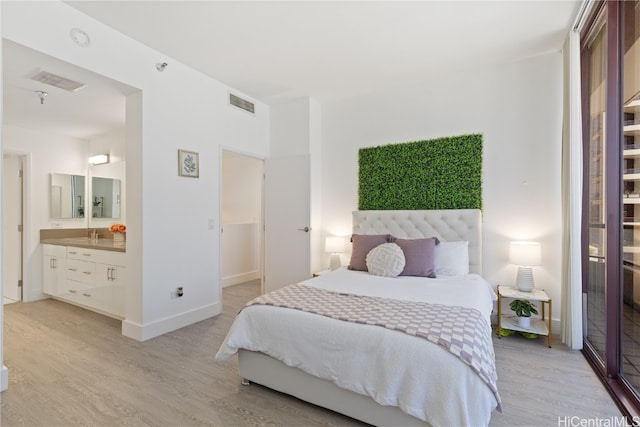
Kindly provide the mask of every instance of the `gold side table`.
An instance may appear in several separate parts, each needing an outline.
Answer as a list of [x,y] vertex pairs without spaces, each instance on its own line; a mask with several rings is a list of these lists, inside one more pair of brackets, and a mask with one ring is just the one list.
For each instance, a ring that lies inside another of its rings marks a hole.
[[[500,339],[502,337],[501,333],[502,329],[533,333],[540,335],[547,336],[548,343],[548,347],[552,348],[552,301],[545,291],[540,289],[534,289],[530,292],[522,292],[513,287],[498,285],[497,290],[498,297],[497,308],[497,323],[498,321],[497,333]],[[540,302],[541,308],[541,318],[531,318],[531,327],[527,329],[522,327],[518,324],[517,316],[514,314],[502,314],[502,302],[503,298],[525,300],[533,302]],[[548,315],[545,323],[545,305],[548,305]]]

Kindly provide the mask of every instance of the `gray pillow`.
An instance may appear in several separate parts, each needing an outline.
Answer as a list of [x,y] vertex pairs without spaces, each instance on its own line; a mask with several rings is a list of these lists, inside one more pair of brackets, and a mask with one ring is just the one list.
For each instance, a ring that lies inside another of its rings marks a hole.
[[365,235],[353,234],[351,238],[352,246],[352,250],[350,262],[348,266],[350,270],[368,271],[366,263],[366,256],[371,250],[381,244],[393,242],[393,236],[389,234],[379,235]]
[[410,239],[401,239],[397,238],[393,241],[403,250],[405,257],[405,265],[404,270],[399,274],[402,276],[416,276],[432,278],[436,278],[435,267],[435,248],[439,241],[435,236],[430,238]]

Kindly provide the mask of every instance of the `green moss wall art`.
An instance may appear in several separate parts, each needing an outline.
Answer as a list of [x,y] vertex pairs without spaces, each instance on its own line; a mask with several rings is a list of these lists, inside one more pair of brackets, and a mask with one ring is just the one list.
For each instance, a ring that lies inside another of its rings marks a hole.
[[471,134],[420,141],[361,148],[359,152],[359,210],[404,210],[427,209],[482,209],[482,134]]

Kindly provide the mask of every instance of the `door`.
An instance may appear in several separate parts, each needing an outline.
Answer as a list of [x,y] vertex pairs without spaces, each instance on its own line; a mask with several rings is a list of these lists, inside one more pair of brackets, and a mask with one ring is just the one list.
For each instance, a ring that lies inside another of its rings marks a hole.
[[3,159],[2,192],[3,220],[2,228],[3,232],[2,277],[4,298],[11,301],[22,301],[22,230],[22,156],[4,154]]
[[265,266],[264,293],[309,278],[311,273],[310,258],[310,220],[310,155],[300,155],[274,158],[267,160],[265,164]]

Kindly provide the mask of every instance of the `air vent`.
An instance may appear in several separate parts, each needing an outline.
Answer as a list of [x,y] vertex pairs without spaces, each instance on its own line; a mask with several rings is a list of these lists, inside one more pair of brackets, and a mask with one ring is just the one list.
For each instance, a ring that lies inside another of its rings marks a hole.
[[230,99],[229,100],[230,104],[253,114],[255,114],[255,105],[252,103],[235,95],[231,94],[228,95],[230,95]]
[[32,80],[59,88],[68,91],[72,92],[80,89],[86,86],[82,83],[81,83],[68,79],[46,71],[41,71],[31,77]]

